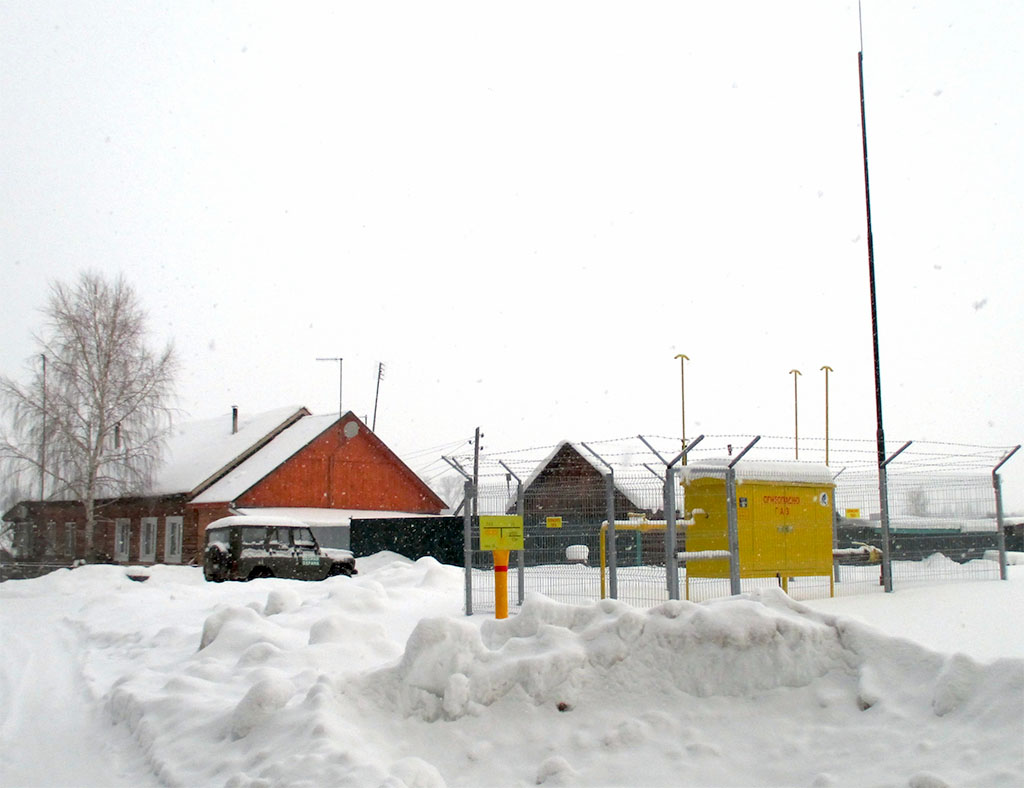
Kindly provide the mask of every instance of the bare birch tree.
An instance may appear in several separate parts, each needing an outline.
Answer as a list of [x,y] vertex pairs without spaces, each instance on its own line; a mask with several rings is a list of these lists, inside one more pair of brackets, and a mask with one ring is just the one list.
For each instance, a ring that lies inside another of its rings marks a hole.
[[146,316],[133,289],[120,275],[112,282],[95,273],[85,272],[72,286],[59,281],[51,285],[42,331],[34,337],[39,348],[27,386],[5,376],[0,377],[0,406],[5,417],[0,438],[0,453],[11,476],[22,486],[37,478],[41,500],[79,500],[85,509],[87,555],[94,556],[97,500],[146,490],[170,426],[176,359],[172,345],[154,353],[146,344]]

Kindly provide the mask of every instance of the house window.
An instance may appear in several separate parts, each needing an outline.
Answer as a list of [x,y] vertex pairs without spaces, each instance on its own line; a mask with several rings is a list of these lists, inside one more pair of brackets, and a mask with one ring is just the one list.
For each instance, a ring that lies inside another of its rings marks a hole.
[[165,518],[165,550],[164,561],[167,563],[180,563],[182,558],[182,548],[183,516],[170,516]]
[[76,523],[72,522],[67,522],[65,525],[65,556],[69,558],[76,558]]
[[130,519],[126,518],[117,518],[115,521],[115,560],[126,562],[129,560],[130,541]]
[[140,561],[148,563],[155,562],[156,558],[157,530],[157,517],[143,517],[141,521]]
[[51,558],[55,557],[57,548],[57,527],[54,521],[47,522],[46,539],[44,549],[45,556]]

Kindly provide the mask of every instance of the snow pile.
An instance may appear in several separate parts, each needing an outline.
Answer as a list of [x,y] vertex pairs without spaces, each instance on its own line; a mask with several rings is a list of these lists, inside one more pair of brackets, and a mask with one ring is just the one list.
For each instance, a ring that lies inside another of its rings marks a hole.
[[410,638],[400,664],[368,678],[368,687],[378,687],[402,714],[416,714],[427,720],[454,719],[468,713],[478,714],[508,695],[536,704],[555,703],[573,708],[587,695],[633,694],[639,685],[648,693],[682,692],[699,697],[747,694],[783,686],[802,687],[832,670],[846,669],[852,657],[844,652],[837,629],[792,612],[780,591],[759,602],[742,599],[712,606],[672,601],[645,613],[609,599],[589,606],[560,604],[539,595],[529,598],[518,616],[504,621],[486,621],[482,628],[461,620],[433,619],[421,622]]
[[[1024,659],[1015,656],[982,663],[962,653],[937,653],[859,622],[793,602],[779,590],[710,603],[670,602],[645,612],[611,600],[575,606],[532,595],[517,616],[503,621],[461,616],[462,569],[382,554],[360,560],[360,575],[314,583],[274,580],[206,585],[197,569],[155,566],[147,583],[131,582],[122,567],[90,567],[0,586],[3,632],[20,632],[35,624],[31,637],[5,638],[0,686],[0,746],[15,757],[0,769],[4,786],[63,784],[45,761],[50,721],[70,696],[81,700],[65,710],[62,745],[77,766],[76,784],[227,786],[384,786],[388,788],[544,785],[1018,785],[1024,782]],[[1009,613],[1020,604],[1023,573],[1010,583],[974,584]]]

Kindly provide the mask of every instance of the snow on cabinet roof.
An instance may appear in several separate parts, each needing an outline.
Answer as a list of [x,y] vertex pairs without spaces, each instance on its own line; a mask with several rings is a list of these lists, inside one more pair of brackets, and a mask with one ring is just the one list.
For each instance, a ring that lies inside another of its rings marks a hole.
[[303,407],[290,406],[247,417],[239,416],[237,431],[232,432],[232,414],[209,419],[175,425],[167,442],[164,462],[154,474],[151,492],[157,495],[194,492],[213,480],[228,467],[242,459],[286,424],[309,412]]
[[338,421],[336,414],[318,416],[306,415],[276,435],[272,440],[193,499],[194,503],[211,503],[228,502],[236,499]]
[[[824,464],[794,461],[740,460],[735,467],[737,483],[760,481],[767,482],[818,484],[832,484],[834,477],[832,470]],[[686,481],[699,478],[724,478],[725,471],[732,458],[707,458],[681,468],[682,481]]]

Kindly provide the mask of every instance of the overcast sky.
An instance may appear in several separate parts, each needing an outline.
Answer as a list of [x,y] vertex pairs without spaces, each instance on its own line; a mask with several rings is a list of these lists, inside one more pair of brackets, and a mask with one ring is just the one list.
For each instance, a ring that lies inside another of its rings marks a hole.
[[[859,9],[852,2],[531,2],[499,3],[57,2],[0,0],[0,247],[4,300],[0,370],[18,376],[30,362],[48,283],[88,268],[129,277],[150,313],[154,344],[173,339],[183,361],[178,404],[193,418],[303,404],[319,414],[337,409],[338,368],[316,357],[344,356],[344,406],[372,420],[377,362],[387,362],[377,419],[380,437],[405,456],[467,438],[481,425],[491,450],[680,431],[680,353],[685,353],[687,432],[793,435],[793,368],[800,369],[800,435],[824,435],[824,365],[829,365],[831,435],[874,440],[875,419],[857,66]],[[909,439],[1012,446],[1024,440],[1024,272],[1024,166],[1021,155],[1024,3],[865,1],[863,36],[885,425],[892,446]],[[1024,456],[1004,468],[1009,505],[1024,509]]]

